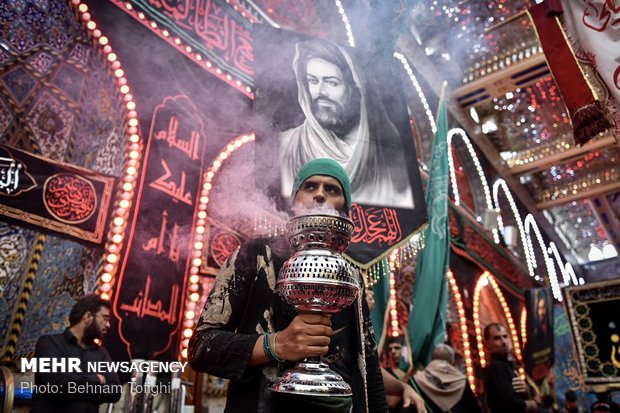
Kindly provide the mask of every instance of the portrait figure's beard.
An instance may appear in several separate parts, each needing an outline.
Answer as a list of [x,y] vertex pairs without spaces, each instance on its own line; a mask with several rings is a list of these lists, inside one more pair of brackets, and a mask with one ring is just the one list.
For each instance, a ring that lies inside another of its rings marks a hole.
[[102,332],[95,323],[93,323],[89,325],[84,329],[84,342],[89,344],[94,342],[95,339],[102,339],[104,334]]
[[354,128],[359,123],[359,99],[354,96],[350,96],[343,105],[333,100],[323,96],[319,96],[312,100],[312,105],[311,109],[314,116],[320,126],[332,132],[338,136],[344,136]]

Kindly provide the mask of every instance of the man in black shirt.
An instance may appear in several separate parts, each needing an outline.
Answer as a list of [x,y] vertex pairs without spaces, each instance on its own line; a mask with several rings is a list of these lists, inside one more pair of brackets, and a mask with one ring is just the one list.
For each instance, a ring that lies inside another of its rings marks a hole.
[[[60,368],[50,368],[51,372],[36,372],[35,377],[32,413],[62,412],[67,413],[95,413],[99,411],[99,405],[106,402],[111,403],[118,401],[121,395],[121,385],[116,373],[104,372],[98,373],[89,371],[88,362],[110,362],[111,358],[105,348],[96,343],[95,339],[101,340],[110,326],[109,320],[111,304],[94,293],[80,298],[72,308],[69,318],[70,326],[63,333],[41,336],[37,341],[34,357],[36,361],[41,358],[62,359],[66,361],[65,368],[69,372],[59,372]],[[77,365],[77,369],[66,368],[72,365]]]
[[491,413],[528,413],[537,411],[537,403],[530,399],[526,383],[518,375],[513,363],[512,354],[513,347],[506,328],[501,323],[491,323],[484,329],[484,338],[486,347],[490,354],[490,360],[484,371],[484,384],[488,405]]
[[[270,413],[277,411],[278,399],[283,397],[267,390],[276,377],[278,370],[306,357],[320,356],[352,386],[353,398],[317,397],[315,399],[324,399],[321,407],[308,407],[319,400],[293,398],[290,403],[295,405],[282,411],[311,412],[342,411],[349,413],[388,413],[385,393],[367,301],[360,299],[365,296],[362,290],[356,302],[331,318],[319,314],[298,314],[275,292],[277,274],[291,251],[285,239],[256,239],[243,244],[228,259],[217,274],[215,283],[189,344],[188,361],[194,370],[230,379],[225,412]],[[333,159],[322,158],[307,162],[297,173],[292,193],[293,209],[328,207],[348,216],[352,200],[348,173]],[[265,350],[268,343],[273,350],[271,354]]]

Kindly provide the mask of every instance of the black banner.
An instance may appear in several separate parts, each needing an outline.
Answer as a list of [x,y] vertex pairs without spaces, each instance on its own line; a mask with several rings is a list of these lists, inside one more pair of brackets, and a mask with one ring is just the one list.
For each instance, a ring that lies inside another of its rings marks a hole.
[[115,182],[115,178],[74,166],[57,162],[0,144],[0,214],[15,219],[77,238],[96,243],[102,242]]
[[[120,258],[114,286],[112,326],[103,343],[116,361],[136,358],[166,360],[177,360],[179,352],[190,263],[193,249],[191,238],[194,231],[204,168],[210,165],[231,139],[250,130],[247,96],[214,77],[208,68],[196,65],[196,61],[169,44],[162,32],[173,26],[170,21],[157,20],[157,25],[139,23],[133,14],[113,5],[126,6],[117,1],[88,1],[89,10],[98,26],[109,39],[122,64],[136,104],[141,133],[145,143],[136,191],[126,229],[126,239]],[[176,32],[174,38],[186,39]]]
[[[144,159],[145,164],[137,196],[138,202],[137,214],[130,232],[129,245],[121,268],[113,310],[119,322],[118,330],[121,340],[127,345],[128,353],[135,357],[148,359],[160,356],[173,357],[177,350],[177,336],[182,322],[185,291],[185,280],[182,275],[188,264],[194,213],[200,186],[203,155],[206,137],[204,125],[198,110],[187,96],[169,96],[154,111]],[[158,331],[146,339],[144,331]]]
[[553,300],[551,289],[547,288],[538,288],[525,290],[525,300],[527,311],[526,334],[523,355],[526,373],[531,382],[540,387],[549,377],[553,367],[554,361],[554,335],[553,312]]
[[562,290],[575,345],[579,368],[585,384],[591,386],[620,385],[620,278],[612,281],[607,281],[565,288]]

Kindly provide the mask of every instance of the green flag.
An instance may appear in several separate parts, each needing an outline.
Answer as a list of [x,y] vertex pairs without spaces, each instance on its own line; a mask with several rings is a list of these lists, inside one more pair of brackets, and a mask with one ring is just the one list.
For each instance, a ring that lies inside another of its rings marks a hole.
[[420,251],[416,271],[412,310],[409,315],[407,330],[412,348],[413,357],[415,364],[428,365],[434,345],[444,342],[447,298],[448,287],[446,274],[449,266],[449,232],[448,209],[449,176],[447,135],[448,129],[446,104],[441,100],[437,122],[437,128],[431,153],[430,168],[425,196],[429,219],[429,225],[425,233],[425,247]]
[[384,257],[377,269],[378,274],[376,283],[372,288],[374,295],[375,306],[371,313],[371,318],[376,339],[377,344],[380,348],[386,332],[386,323],[389,306],[389,268],[388,259]]

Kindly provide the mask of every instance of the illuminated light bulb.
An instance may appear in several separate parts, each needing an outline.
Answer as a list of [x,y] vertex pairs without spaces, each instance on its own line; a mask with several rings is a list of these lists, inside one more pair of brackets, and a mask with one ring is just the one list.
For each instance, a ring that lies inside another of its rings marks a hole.
[[197,267],[199,267],[202,263],[202,262],[201,258],[194,258],[192,261],[192,265],[193,265]]
[[92,20],[88,22],[86,26],[87,26],[88,29],[92,31],[93,30],[96,28],[96,23]]
[[109,40],[106,36],[101,36],[99,39],[99,41],[100,45],[104,46],[108,44]]
[[106,258],[107,261],[111,263],[116,263],[118,259],[118,256],[115,254],[108,254]]
[[102,293],[101,296],[101,298],[105,300],[109,300],[110,296],[106,293]]
[[112,279],[112,275],[108,273],[103,273],[101,276],[101,281],[105,283],[109,283]]
[[183,359],[187,359],[187,356],[188,352],[187,348],[185,348],[181,350],[181,355]]
[[120,87],[120,89],[121,93],[125,94],[129,93],[129,87],[126,85],[124,85]]
[[193,275],[191,276],[190,277],[189,282],[194,284],[199,282],[199,276],[197,275]]
[[114,236],[113,234],[112,241],[116,243],[118,243],[117,244],[122,242],[123,240],[123,236],[120,234],[115,234]]
[[120,217],[116,217],[115,219],[114,217],[113,223],[114,225],[119,227],[123,225],[125,221],[124,222],[124,218]]
[[138,120],[135,118],[131,118],[133,119],[129,119],[128,124],[133,127],[137,127],[138,124]]
[[190,310],[185,313],[185,317],[189,319],[193,319],[195,316],[195,312],[191,310]]
[[78,6],[78,10],[83,13],[87,12],[88,10],[88,6],[85,4],[83,3]]
[[197,302],[198,301],[200,297],[198,293],[192,293],[190,296],[190,301],[195,302]]
[[133,159],[137,159],[139,156],[139,152],[137,151],[130,151],[129,156],[129,157]]
[[186,329],[185,329],[183,333],[184,337],[189,338],[191,337],[193,332],[192,329],[188,329],[190,328]]

